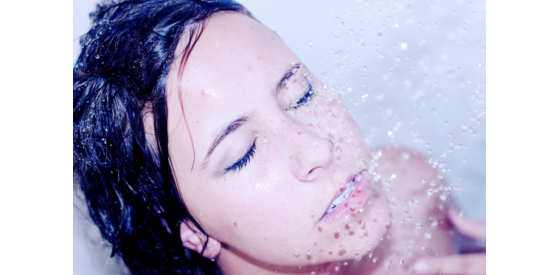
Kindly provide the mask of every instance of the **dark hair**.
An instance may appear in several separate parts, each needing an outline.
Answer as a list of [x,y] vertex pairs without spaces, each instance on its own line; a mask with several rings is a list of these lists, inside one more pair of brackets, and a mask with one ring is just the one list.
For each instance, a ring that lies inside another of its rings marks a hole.
[[[187,57],[203,29],[205,20],[214,13],[221,11],[234,11],[250,15],[244,7],[232,1],[177,0],[173,1],[147,0],[103,2],[91,15],[92,27],[79,41],[82,49],[73,70],[73,131],[74,145],[73,162],[74,180],[82,191],[92,220],[100,230],[102,237],[112,245],[112,256],[119,254],[133,274],[220,274],[215,262],[183,247],[180,238],[179,223],[189,220],[204,232],[189,213],[181,198],[174,179],[168,152],[167,109],[165,91],[167,77],[177,45],[184,32],[188,32],[190,40],[185,50]],[[144,116],[148,113],[152,113],[155,141],[147,139]]]

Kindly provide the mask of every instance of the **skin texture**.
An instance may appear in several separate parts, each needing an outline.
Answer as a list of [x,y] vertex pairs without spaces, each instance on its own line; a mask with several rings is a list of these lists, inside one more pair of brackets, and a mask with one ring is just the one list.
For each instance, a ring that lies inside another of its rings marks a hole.
[[[359,129],[336,95],[311,74],[296,55],[290,51],[277,35],[256,21],[242,14],[218,13],[209,20],[186,62],[182,62],[187,39],[183,39],[177,48],[176,57],[169,74],[167,90],[170,157],[182,197],[188,209],[210,237],[206,257],[213,258],[219,255],[218,264],[226,274],[309,273],[333,273],[336,267],[347,273],[367,274],[403,271],[419,256],[450,254],[451,249],[446,223],[430,231],[439,242],[424,239],[425,230],[416,230],[416,221],[421,221],[425,228],[435,219],[443,221],[444,205],[433,197],[425,198],[428,183],[420,185],[421,178],[437,179],[437,174],[422,156],[415,154],[403,162],[401,149],[391,149],[379,155],[384,149],[370,152]],[[362,182],[338,212],[323,216],[334,199],[343,192],[348,182],[360,172]],[[206,238],[188,221],[181,225],[183,245],[199,252]],[[239,118],[243,121],[208,154],[221,132]],[[226,170],[245,156],[254,143],[255,149],[252,157],[242,169]],[[379,263],[392,260],[392,267],[381,269],[367,256],[372,252],[379,256]],[[310,84],[314,93],[306,103],[297,105],[309,90]],[[292,77],[278,90],[278,82],[291,71]],[[407,203],[414,198],[420,199],[415,209]],[[411,239],[415,239],[414,248],[403,249]],[[388,185],[386,180],[393,174],[399,175]],[[397,264],[400,258],[406,259],[406,265]],[[389,199],[397,206],[392,210]]]

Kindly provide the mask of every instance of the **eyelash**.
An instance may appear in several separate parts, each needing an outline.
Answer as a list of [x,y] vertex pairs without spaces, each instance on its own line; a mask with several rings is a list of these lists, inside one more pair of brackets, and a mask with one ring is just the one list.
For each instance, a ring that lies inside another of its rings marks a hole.
[[285,110],[292,109],[296,109],[304,105],[311,100],[311,99],[315,93],[313,90],[313,86],[310,84],[309,83],[309,88],[306,94],[295,103],[293,104]]
[[225,169],[226,172],[233,171],[233,172],[241,170],[241,169],[247,165],[253,156],[256,150],[256,139],[255,139],[252,145],[249,149],[244,156],[235,163],[229,167]]

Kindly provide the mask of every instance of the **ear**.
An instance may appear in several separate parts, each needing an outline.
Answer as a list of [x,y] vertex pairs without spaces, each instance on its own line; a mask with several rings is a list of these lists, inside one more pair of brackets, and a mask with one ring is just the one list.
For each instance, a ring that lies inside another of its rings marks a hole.
[[183,246],[195,251],[200,254],[202,250],[204,243],[205,239],[208,238],[208,243],[206,248],[202,256],[211,259],[216,258],[219,254],[221,250],[221,243],[217,240],[209,236],[206,236],[195,227],[191,222],[183,221],[180,225],[180,235]]

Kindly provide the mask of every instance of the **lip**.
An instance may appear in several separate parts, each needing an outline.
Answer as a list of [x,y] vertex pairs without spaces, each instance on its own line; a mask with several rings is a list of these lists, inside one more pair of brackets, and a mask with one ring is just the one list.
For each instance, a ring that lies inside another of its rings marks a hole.
[[345,202],[340,205],[332,212],[328,214],[326,212],[335,199],[343,193],[346,188],[338,190],[331,200],[321,219],[318,221],[331,222],[343,218],[347,216],[353,216],[359,213],[359,210],[365,205],[369,198],[371,192],[370,187],[371,183],[369,178],[366,176],[367,170],[363,170],[358,173],[349,177],[345,184],[351,181],[358,176],[361,176],[361,178],[354,186],[354,190],[350,193],[349,197]]

